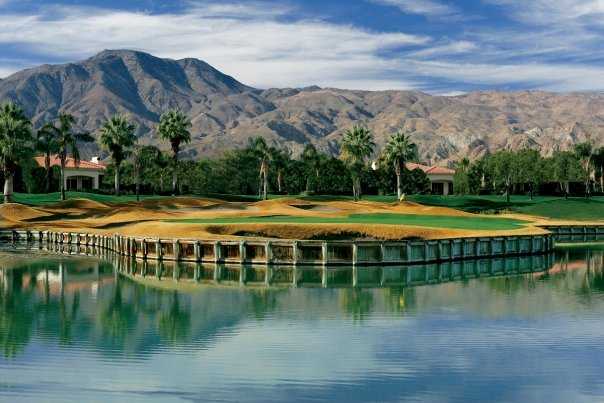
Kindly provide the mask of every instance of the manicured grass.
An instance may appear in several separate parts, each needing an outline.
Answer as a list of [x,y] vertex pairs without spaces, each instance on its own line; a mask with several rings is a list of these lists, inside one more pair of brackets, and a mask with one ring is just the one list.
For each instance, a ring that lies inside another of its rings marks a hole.
[[355,214],[345,217],[314,217],[279,215],[248,217],[205,219],[192,219],[170,220],[172,222],[203,224],[282,223],[309,224],[325,223],[334,224],[348,223],[357,224],[371,224],[404,225],[427,227],[457,229],[494,230],[512,230],[521,227],[525,222],[518,220],[503,218],[471,217],[442,216],[434,215],[421,215],[378,213],[376,214]]
[[509,205],[503,196],[440,196],[418,195],[410,198],[410,200],[426,205],[449,207],[471,212],[485,212],[510,211],[556,219],[581,220],[585,221],[604,220],[604,197],[600,196],[589,198],[572,198],[566,199],[558,197],[542,196],[536,197],[532,200],[527,196],[513,196]]
[[[111,195],[91,193],[81,192],[67,192],[67,199],[87,199],[103,203],[119,203],[132,202],[136,201],[136,196],[132,195],[117,196]],[[52,204],[60,202],[60,193],[56,192],[57,193],[41,194],[34,194],[16,193],[14,196],[15,202],[34,206],[38,206]],[[141,196],[141,200],[145,199],[149,199],[166,197],[168,196]]]

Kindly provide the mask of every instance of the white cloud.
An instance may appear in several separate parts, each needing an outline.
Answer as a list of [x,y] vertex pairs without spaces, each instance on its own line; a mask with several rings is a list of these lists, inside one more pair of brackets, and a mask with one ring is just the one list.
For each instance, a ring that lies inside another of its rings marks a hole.
[[459,54],[472,52],[478,49],[480,47],[478,45],[470,41],[461,40],[463,41],[456,41],[440,45],[429,47],[416,51],[410,52],[407,56],[422,58],[426,58],[438,56]]
[[433,0],[371,0],[375,3],[397,7],[398,8],[405,13],[412,14],[416,14],[434,17],[450,16],[456,14],[457,14],[457,9],[449,5]]
[[602,25],[601,17],[604,16],[604,0],[494,0],[486,0],[487,2],[503,6],[510,15],[520,21],[528,24],[541,25],[547,25],[555,23],[584,22],[596,22]]
[[[147,51],[159,56],[172,58],[195,57],[203,59],[218,68],[252,85],[263,86],[295,86],[299,85],[337,83],[338,79],[357,80],[360,86],[364,80],[375,81],[376,66],[387,64],[388,60],[378,55],[385,51],[416,47],[429,42],[430,38],[402,33],[382,33],[367,31],[347,25],[339,25],[317,20],[282,22],[276,17],[284,13],[284,9],[260,10],[240,5],[224,6],[195,7],[182,14],[148,14],[114,10],[83,8],[58,8],[46,9],[39,14],[31,16],[0,14],[0,43],[19,44],[36,53],[62,57],[68,60],[85,57],[107,48],[131,48]],[[406,88],[411,84],[406,80],[390,80],[387,85]]]
[[409,61],[417,73],[429,76],[436,76],[450,80],[459,81],[470,84],[502,86],[520,85],[530,88],[537,88],[554,91],[588,91],[604,89],[604,68],[591,66],[560,64],[541,64],[537,63],[497,65],[491,64],[480,64],[425,61]]

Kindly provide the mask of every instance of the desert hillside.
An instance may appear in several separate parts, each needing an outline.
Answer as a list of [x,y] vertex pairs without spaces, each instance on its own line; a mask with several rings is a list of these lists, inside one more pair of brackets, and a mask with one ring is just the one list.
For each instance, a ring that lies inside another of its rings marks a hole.
[[[338,142],[344,130],[355,124],[364,124],[374,131],[378,145],[384,144],[389,134],[401,127],[413,133],[425,162],[445,163],[463,156],[475,157],[497,149],[531,147],[541,150],[545,155],[589,139],[604,144],[604,93],[482,92],[453,97],[435,96],[413,91],[359,91],[313,87],[298,89],[254,89],[196,59],[171,60],[158,58],[142,52],[121,50],[103,52],[87,60],[61,65],[45,65],[19,72],[0,81],[0,101],[12,100],[22,104],[37,126],[55,117],[60,110],[77,116],[83,130],[95,132],[106,118],[116,113],[126,113],[137,122],[143,142],[158,143],[153,128],[161,113],[167,109],[178,107],[191,116],[193,123],[193,141],[185,150],[185,156],[215,155],[229,148],[244,146],[250,136],[262,135],[296,154],[310,141],[326,152],[337,153]],[[98,150],[87,150],[88,155]]]

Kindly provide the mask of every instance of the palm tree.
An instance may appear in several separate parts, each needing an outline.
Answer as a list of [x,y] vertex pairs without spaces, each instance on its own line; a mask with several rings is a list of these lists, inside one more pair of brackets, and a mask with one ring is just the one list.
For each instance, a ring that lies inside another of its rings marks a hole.
[[310,192],[310,185],[312,176],[315,176],[316,180],[315,191],[319,190],[318,189],[318,185],[320,174],[320,168],[322,161],[321,155],[313,144],[309,143],[305,147],[301,155],[302,160],[306,166],[307,171],[306,192]]
[[115,188],[115,195],[118,196],[120,191],[120,171],[122,162],[130,155],[130,149],[134,144],[136,140],[136,126],[128,121],[127,117],[116,115],[104,123],[101,129],[100,141],[103,148],[109,152],[115,168],[115,178],[114,182]]
[[190,120],[185,114],[178,110],[170,110],[161,115],[159,124],[157,130],[161,138],[170,142],[170,143],[173,154],[172,162],[173,166],[172,195],[176,195],[177,187],[177,174],[178,154],[180,150],[181,144],[191,142],[191,135],[189,131],[192,125]]
[[397,196],[400,201],[402,195],[402,170],[406,162],[417,158],[417,148],[416,144],[412,143],[409,135],[399,131],[390,138],[384,150],[385,158],[387,162],[393,165],[397,179]]
[[585,188],[585,197],[589,198],[590,194],[591,166],[592,164],[593,148],[592,143],[587,142],[575,144],[574,151],[576,156],[581,162],[583,177]]
[[31,124],[25,115],[22,109],[13,103],[9,102],[0,106],[0,163],[4,177],[4,202],[8,203],[12,201],[14,175],[18,166],[19,161],[28,155],[30,150],[30,143],[32,139]]
[[75,118],[72,114],[61,113],[58,117],[58,126],[54,124],[49,124],[47,129],[54,132],[56,139],[58,155],[61,167],[61,179],[60,184],[61,200],[66,200],[65,187],[65,171],[66,163],[70,153],[76,166],[79,164],[80,158],[79,150],[77,146],[78,142],[91,142],[95,139],[87,133],[77,133],[73,132],[73,127],[75,124]]
[[150,166],[154,164],[158,160],[161,158],[161,151],[153,146],[143,146],[136,144],[133,151],[132,155],[133,159],[133,167],[135,179],[136,197],[137,201],[140,201],[140,187],[142,172],[145,166]]
[[46,173],[45,188],[46,193],[50,193],[51,178],[52,176],[51,163],[50,159],[52,154],[55,154],[58,150],[58,146],[56,133],[48,123],[37,131],[36,142],[36,150],[43,153],[44,157],[44,165]]
[[342,139],[341,156],[349,166],[351,172],[353,189],[353,196],[355,201],[360,200],[361,188],[361,172],[366,160],[373,152],[375,145],[371,131],[365,127],[353,126],[353,128],[346,131]]
[[249,147],[260,163],[260,170],[259,174],[261,178],[261,187],[259,190],[259,194],[262,196],[263,200],[266,200],[268,196],[268,178],[269,164],[273,156],[272,148],[268,146],[265,139],[261,137],[254,137],[256,138],[250,139],[250,143]]

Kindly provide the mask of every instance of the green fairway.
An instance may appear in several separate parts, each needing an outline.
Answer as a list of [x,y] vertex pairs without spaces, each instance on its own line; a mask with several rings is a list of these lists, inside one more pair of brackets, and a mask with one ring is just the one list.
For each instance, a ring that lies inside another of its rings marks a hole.
[[434,215],[420,215],[380,213],[376,214],[355,214],[345,217],[336,217],[332,218],[322,217],[311,217],[280,215],[249,217],[202,219],[192,219],[170,220],[170,222],[178,222],[201,224],[281,223],[310,224],[324,223],[333,224],[349,223],[354,224],[371,224],[404,225],[439,228],[487,230],[513,230],[521,227],[525,222],[518,220],[503,218],[471,217],[440,216]]

